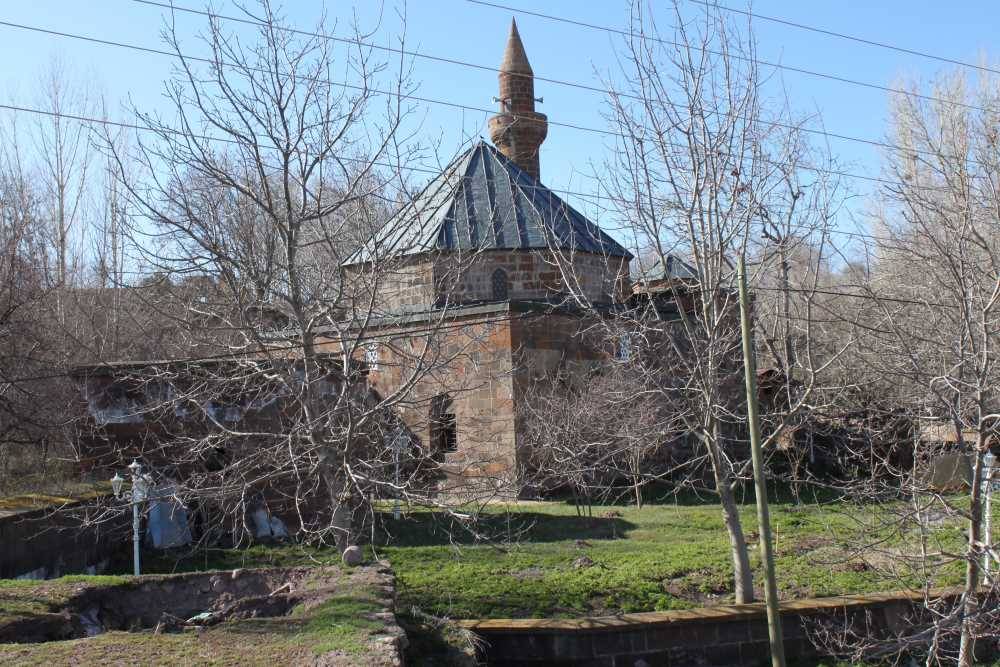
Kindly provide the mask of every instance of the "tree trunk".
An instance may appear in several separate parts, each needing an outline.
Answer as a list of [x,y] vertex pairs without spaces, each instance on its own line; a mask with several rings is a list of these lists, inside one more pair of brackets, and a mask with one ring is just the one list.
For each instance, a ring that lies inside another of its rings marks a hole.
[[959,659],[958,663],[960,667],[971,667],[974,661],[975,645],[973,634],[973,629],[978,608],[978,593],[980,574],[980,545],[982,538],[980,531],[982,515],[981,500],[981,482],[983,475],[983,455],[985,451],[985,435],[980,422],[975,452],[975,461],[972,481],[970,515],[969,522],[966,575],[963,593],[963,605]]
[[731,476],[725,468],[725,458],[722,454],[719,442],[719,434],[717,424],[714,428],[715,437],[707,438],[708,450],[721,507],[724,522],[729,538],[734,571],[734,594],[736,603],[741,604],[754,602],[753,577],[746,541],[733,491],[731,487]]
[[729,536],[734,570],[734,596],[737,604],[754,602],[753,575],[749,560],[747,546],[733,492],[729,485],[728,480],[721,480],[716,474],[716,482],[719,487],[719,495],[723,518]]

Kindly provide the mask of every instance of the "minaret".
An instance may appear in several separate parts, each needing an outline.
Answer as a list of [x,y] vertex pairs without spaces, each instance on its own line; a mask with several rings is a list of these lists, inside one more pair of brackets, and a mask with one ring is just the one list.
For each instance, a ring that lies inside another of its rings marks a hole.
[[510,33],[498,76],[500,113],[490,119],[489,124],[491,139],[501,152],[536,179],[540,178],[539,149],[547,134],[547,119],[545,115],[535,112],[535,105],[533,72],[528,60],[514,20],[512,19]]

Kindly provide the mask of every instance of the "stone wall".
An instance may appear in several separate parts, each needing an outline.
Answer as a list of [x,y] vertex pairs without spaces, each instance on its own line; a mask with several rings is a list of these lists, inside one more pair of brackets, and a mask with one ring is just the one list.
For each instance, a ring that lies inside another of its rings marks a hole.
[[[374,288],[376,309],[380,314],[393,314],[431,310],[443,303],[455,305],[483,302],[514,300],[549,301],[571,292],[551,252],[534,250],[499,250],[476,253],[422,254],[379,267],[378,277],[365,273],[370,268],[362,264],[351,268],[349,281],[357,287],[360,296]],[[625,258],[604,256],[587,253],[576,253],[571,257],[573,290],[581,292],[592,302],[604,304],[625,299],[630,289],[628,263]],[[495,293],[493,276],[499,268],[506,275],[507,293],[504,297]],[[366,281],[375,285],[365,288]]]
[[[471,258],[442,257],[435,266],[435,279],[453,303],[505,300],[494,295],[493,275],[499,269],[505,272],[507,280],[507,300],[550,300],[571,292],[550,251],[492,251],[480,253]],[[577,253],[572,256],[573,274],[572,279],[580,282],[572,288],[580,291],[594,303],[606,303],[624,298],[624,291],[629,284],[628,263],[624,258],[608,257],[586,253]]]
[[359,265],[351,267],[346,273],[347,282],[358,292],[355,296],[363,308],[368,295],[375,290],[375,307],[378,313],[394,313],[423,310],[433,307],[436,297],[434,283],[434,263],[428,255],[421,255],[394,262],[385,262],[377,268],[377,275],[373,274],[370,265]]
[[[602,340],[585,335],[588,324],[578,314],[553,310],[549,305],[526,302],[502,302],[453,307],[442,313],[415,314],[369,329],[358,351],[359,359],[367,352],[374,355],[367,379],[372,390],[382,397],[389,397],[402,387],[413,384],[406,397],[395,409],[422,446],[432,446],[432,416],[435,397],[448,396],[457,427],[457,450],[443,455],[446,471],[465,479],[482,478],[492,482],[514,483],[524,468],[517,462],[521,453],[518,420],[519,403],[528,399],[531,387],[562,366],[583,370],[611,354]],[[331,340],[320,347],[336,349],[336,342]]]
[[[451,309],[443,322],[432,316],[402,320],[395,324],[370,329],[359,353],[372,350],[377,360],[368,373],[369,386],[382,398],[390,396],[406,385],[413,385],[403,401],[395,409],[422,447],[432,447],[432,418],[436,397],[447,397],[449,413],[455,415],[458,450],[442,454],[446,470],[467,479],[503,477],[513,469],[515,446],[510,330],[511,313],[507,304],[491,304],[476,307]],[[331,341],[323,345],[335,347],[336,343]]]
[[97,572],[116,553],[129,547],[131,516],[122,515],[91,522],[94,517],[99,498],[43,506],[33,509],[4,512],[0,519],[0,579],[22,577],[44,579],[72,573]]
[[[711,607],[681,611],[626,614],[620,616],[577,619],[509,619],[459,621],[461,626],[473,632],[484,641],[483,656],[488,664],[499,667],[527,666],[652,667],[671,665],[709,665],[723,667],[765,664],[769,661],[768,634],[764,604],[757,603]],[[906,630],[911,630],[913,612],[924,600],[922,592],[891,593],[834,597],[781,602],[781,610],[786,656],[790,659],[805,659],[820,656],[806,634],[824,621],[835,622],[839,628],[851,624],[862,624],[870,635],[889,637]],[[933,592],[934,597],[955,598],[961,593],[956,589]]]

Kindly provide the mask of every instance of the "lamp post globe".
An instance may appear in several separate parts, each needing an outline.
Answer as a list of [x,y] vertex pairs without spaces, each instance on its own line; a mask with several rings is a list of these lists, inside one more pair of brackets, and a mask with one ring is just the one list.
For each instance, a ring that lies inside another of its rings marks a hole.
[[115,498],[120,498],[121,496],[122,487],[124,482],[124,478],[116,471],[114,476],[112,477],[110,481]]

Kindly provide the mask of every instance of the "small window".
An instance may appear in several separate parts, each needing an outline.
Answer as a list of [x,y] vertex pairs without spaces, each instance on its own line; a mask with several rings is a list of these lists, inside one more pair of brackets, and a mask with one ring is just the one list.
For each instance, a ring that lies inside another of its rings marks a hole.
[[453,452],[457,451],[457,428],[455,415],[451,413],[443,413],[440,416],[437,426],[437,446],[440,452]]
[[438,453],[457,451],[457,426],[456,417],[453,411],[453,403],[448,395],[438,395],[431,400],[431,444],[434,450]]
[[506,272],[502,269],[498,268],[493,272],[491,281],[492,283],[492,287],[493,299],[499,301],[507,300],[509,291],[508,286],[508,281]]
[[616,357],[617,361],[626,362],[631,360],[633,352],[633,346],[631,334],[625,333],[620,336],[617,342]]
[[377,371],[379,366],[379,351],[377,343],[369,343],[365,349],[365,360],[370,371]]

